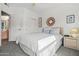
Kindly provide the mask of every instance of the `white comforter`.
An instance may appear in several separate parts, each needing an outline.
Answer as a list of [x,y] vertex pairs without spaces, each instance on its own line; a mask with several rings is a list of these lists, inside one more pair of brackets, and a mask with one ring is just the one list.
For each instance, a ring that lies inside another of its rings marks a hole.
[[[25,45],[29,48],[34,52],[40,51],[42,49],[51,43],[54,43],[52,42],[57,41],[55,40],[60,38],[60,36],[59,35],[55,36],[57,35],[53,35],[44,33],[29,33],[31,34],[26,34],[21,37],[21,41],[20,39],[19,42]],[[59,36],[59,37],[58,38],[58,36]]]

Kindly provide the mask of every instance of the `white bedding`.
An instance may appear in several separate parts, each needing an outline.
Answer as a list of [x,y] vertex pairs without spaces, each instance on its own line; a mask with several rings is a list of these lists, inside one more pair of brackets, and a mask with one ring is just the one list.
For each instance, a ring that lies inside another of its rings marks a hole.
[[35,53],[39,51],[51,43],[54,43],[52,42],[57,41],[61,39],[63,37],[60,35],[55,35],[43,33],[28,33],[30,34],[26,34],[21,37],[21,40],[18,41],[23,44],[29,48],[34,52],[35,52]]
[[29,34],[24,34],[26,35],[22,36],[22,40],[21,38],[20,43],[24,44],[25,45],[31,49],[35,52],[38,50],[42,49],[44,47],[54,41],[55,41],[55,39],[53,35],[42,33],[31,33]]

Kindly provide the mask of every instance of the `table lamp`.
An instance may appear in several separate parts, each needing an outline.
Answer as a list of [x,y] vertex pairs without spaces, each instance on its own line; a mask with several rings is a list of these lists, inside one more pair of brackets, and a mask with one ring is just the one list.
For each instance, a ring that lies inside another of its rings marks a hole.
[[78,37],[79,37],[79,28],[72,28],[70,31],[71,36],[75,38]]

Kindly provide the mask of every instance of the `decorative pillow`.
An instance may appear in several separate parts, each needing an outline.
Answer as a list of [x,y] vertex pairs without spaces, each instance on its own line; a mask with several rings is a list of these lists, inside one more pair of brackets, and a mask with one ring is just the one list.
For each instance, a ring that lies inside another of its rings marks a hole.
[[42,32],[50,34],[48,33],[50,33],[50,29],[46,28],[44,28],[43,27]]
[[60,34],[60,28],[52,28],[50,32],[50,34]]

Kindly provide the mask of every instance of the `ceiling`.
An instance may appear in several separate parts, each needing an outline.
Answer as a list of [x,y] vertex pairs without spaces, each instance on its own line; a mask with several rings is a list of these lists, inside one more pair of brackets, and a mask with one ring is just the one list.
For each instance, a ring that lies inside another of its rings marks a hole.
[[79,3],[9,3],[9,5],[8,3],[9,7],[22,7],[27,8],[33,11],[40,13],[40,12],[44,12],[46,10],[53,8],[54,9],[59,7],[63,7],[76,6],[77,7],[78,6],[79,8]]

